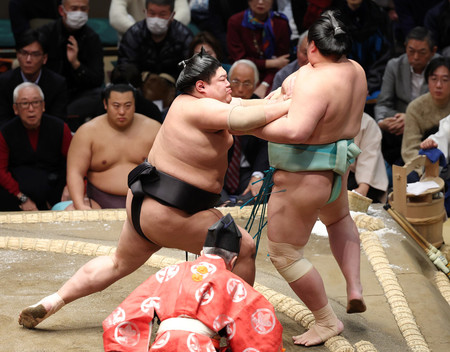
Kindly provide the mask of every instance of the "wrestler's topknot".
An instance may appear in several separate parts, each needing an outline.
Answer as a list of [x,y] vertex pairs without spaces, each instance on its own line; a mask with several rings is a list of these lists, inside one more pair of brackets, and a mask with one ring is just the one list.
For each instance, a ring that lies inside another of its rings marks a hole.
[[200,52],[194,55],[190,58],[179,63],[179,65],[184,66],[177,80],[176,85],[177,90],[183,93],[188,93],[192,92],[197,81],[202,80],[209,83],[219,67],[221,67],[220,61],[208,54],[202,47]]
[[308,34],[308,42],[314,41],[315,45],[323,56],[334,56],[338,59],[343,55],[349,54],[352,46],[352,40],[344,23],[340,18],[340,13],[336,10],[327,10],[310,26]]

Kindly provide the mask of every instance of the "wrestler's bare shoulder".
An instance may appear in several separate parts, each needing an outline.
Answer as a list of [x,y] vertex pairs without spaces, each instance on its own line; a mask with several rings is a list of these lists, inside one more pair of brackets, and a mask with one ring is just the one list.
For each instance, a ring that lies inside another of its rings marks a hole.
[[183,116],[187,116],[192,115],[197,116],[203,113],[207,113],[217,108],[222,107],[226,109],[230,109],[229,104],[225,103],[213,98],[205,97],[197,97],[187,94],[181,94],[173,101],[170,108],[169,113],[173,112],[178,114],[181,110]]
[[105,128],[105,124],[107,119],[107,115],[103,114],[96,117],[82,124],[77,130],[74,135],[74,139],[78,140],[79,139],[88,140],[92,141],[98,138],[99,134],[103,134]]
[[154,129],[158,130],[161,126],[161,123],[145,115],[137,113],[135,113],[134,118],[134,123],[135,123],[137,127],[141,128],[150,129]]

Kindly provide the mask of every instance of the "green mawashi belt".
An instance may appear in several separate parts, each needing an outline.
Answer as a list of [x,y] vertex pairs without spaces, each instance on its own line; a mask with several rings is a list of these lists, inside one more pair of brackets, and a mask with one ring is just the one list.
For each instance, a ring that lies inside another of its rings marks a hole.
[[342,177],[346,172],[350,165],[361,152],[358,146],[352,140],[340,140],[333,143],[321,145],[305,145],[301,144],[293,145],[268,142],[269,162],[271,167],[291,172],[306,171],[322,171],[331,170],[335,173],[333,185],[331,194],[327,204],[332,202],[337,199],[340,193],[342,184]]

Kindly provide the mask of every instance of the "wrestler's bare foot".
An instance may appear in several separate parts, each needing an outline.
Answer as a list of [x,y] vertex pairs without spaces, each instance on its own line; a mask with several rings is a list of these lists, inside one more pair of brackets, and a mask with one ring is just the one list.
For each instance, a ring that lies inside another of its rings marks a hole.
[[329,303],[322,308],[316,311],[312,311],[315,318],[315,324],[306,332],[300,335],[293,337],[294,344],[307,346],[311,346],[320,344],[324,342],[328,339],[339,334],[343,331],[344,327],[343,323],[339,320],[331,307]]
[[294,344],[298,345],[311,346],[317,345],[323,343],[328,339],[339,334],[343,331],[344,327],[343,323],[339,320],[337,318],[335,324],[328,326],[323,326],[316,324],[311,327],[308,331],[300,335],[293,337]]
[[362,294],[362,287],[359,287],[359,288],[352,291],[349,291],[348,295],[347,312],[348,314],[365,312],[367,308],[366,307]]
[[31,329],[37,326],[42,321],[58,311],[65,303],[57,293],[46,297],[36,304],[32,306],[26,308],[20,313],[18,321],[20,325],[24,326],[26,328]]
[[347,312],[348,314],[357,313],[361,313],[366,311],[366,309],[367,309],[363,299],[361,298],[359,299],[352,299],[348,301],[347,308]]
[[41,303],[39,306],[33,307],[31,306],[26,308],[20,313],[19,320],[18,319],[19,324],[25,327],[25,328],[32,329],[42,321],[47,313],[47,311]]

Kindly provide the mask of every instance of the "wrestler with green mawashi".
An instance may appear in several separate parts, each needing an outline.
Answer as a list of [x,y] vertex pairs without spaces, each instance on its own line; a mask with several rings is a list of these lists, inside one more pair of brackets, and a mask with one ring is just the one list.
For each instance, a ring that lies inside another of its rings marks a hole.
[[306,332],[293,338],[294,343],[309,346],[319,344],[343,331],[343,324],[337,317],[328,301],[321,276],[308,260],[303,257],[303,248],[308,241],[315,222],[319,218],[327,227],[331,249],[347,281],[347,313],[366,311],[360,280],[360,245],[358,231],[349,213],[347,191],[348,166],[361,151],[352,141],[359,131],[367,92],[366,75],[359,64],[346,58],[346,54],[351,48],[350,38],[344,25],[333,11],[327,11],[309,28],[307,52],[309,63],[287,78],[283,84],[281,91],[275,93],[270,99],[285,99],[292,96],[292,101],[288,115],[253,131],[253,135],[269,141],[269,159],[273,173],[273,188],[268,204],[268,247],[271,261],[293,290],[312,312],[316,323]]

